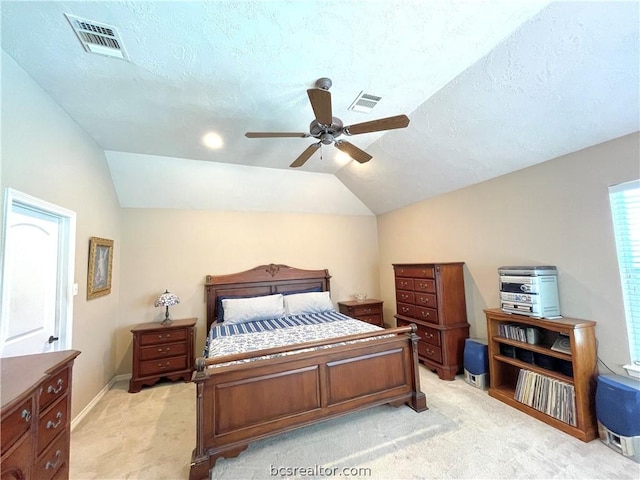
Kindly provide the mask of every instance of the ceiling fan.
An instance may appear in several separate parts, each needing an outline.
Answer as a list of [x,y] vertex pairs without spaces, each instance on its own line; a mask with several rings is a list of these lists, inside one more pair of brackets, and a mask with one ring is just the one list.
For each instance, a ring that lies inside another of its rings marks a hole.
[[311,145],[289,166],[294,168],[302,166],[322,144],[327,145],[332,143],[340,150],[358,162],[364,163],[370,160],[372,156],[349,142],[337,139],[343,134],[347,136],[408,127],[409,119],[406,115],[399,115],[347,126],[343,126],[343,122],[338,118],[332,116],[331,96],[329,89],[333,82],[328,78],[320,78],[316,83],[316,88],[308,89],[307,92],[315,117],[310,124],[309,133],[281,132],[246,132],[245,137],[252,138],[297,137],[301,138],[314,137],[320,141]]

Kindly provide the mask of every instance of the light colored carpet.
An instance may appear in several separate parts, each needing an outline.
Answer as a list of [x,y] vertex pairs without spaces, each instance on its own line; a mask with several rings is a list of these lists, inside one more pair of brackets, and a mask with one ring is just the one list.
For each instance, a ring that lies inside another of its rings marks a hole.
[[[465,383],[460,376],[454,382],[440,381],[435,374],[421,367],[422,388],[427,397],[429,411],[418,413],[405,406],[398,408],[381,406],[253,443],[239,457],[219,460],[213,470],[213,479],[311,478],[306,472],[291,476],[293,468],[310,468],[318,473],[314,478],[339,478],[342,468],[354,469],[352,479],[455,479],[459,478],[506,479],[522,478],[541,479],[640,479],[640,465],[616,453],[597,440],[585,444],[490,397],[483,391]],[[71,479],[187,479],[191,452],[195,443],[195,389],[193,384],[168,383],[145,389],[135,395],[127,393],[127,382],[122,382],[115,385],[71,434]],[[333,476],[324,475],[335,467],[337,474]]]

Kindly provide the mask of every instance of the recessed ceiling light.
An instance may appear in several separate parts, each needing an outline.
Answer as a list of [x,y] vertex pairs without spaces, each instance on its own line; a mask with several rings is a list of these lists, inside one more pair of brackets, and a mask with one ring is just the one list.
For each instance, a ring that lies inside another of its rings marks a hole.
[[221,148],[224,144],[222,137],[218,134],[214,132],[209,132],[202,137],[202,141],[204,145],[211,149],[217,149]]

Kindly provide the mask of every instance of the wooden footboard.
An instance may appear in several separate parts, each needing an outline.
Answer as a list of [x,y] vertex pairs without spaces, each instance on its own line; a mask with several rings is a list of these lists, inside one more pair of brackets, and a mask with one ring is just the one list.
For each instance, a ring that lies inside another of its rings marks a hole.
[[[291,353],[282,356],[228,365],[211,366],[214,364],[275,353],[267,350],[217,359],[198,359],[193,379],[197,386],[197,423],[196,446],[192,454],[190,480],[208,479],[210,470],[218,458],[236,456],[245,449],[250,442],[372,406],[389,403],[397,407],[405,403],[418,412],[427,410],[426,397],[421,391],[419,382],[416,329],[414,325],[327,340],[296,345],[276,351]],[[321,348],[325,345],[334,345],[328,348]]]

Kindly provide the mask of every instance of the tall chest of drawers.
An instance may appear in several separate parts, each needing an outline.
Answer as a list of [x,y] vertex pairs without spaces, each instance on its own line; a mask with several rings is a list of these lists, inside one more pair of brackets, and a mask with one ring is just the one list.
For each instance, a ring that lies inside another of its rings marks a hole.
[[163,378],[175,381],[181,379],[186,382],[190,381],[194,366],[194,332],[197,318],[175,320],[167,324],[157,322],[140,324],[134,327],[131,331],[133,335],[133,353],[132,376],[129,387],[129,393],[138,393],[144,385],[151,386]]
[[419,337],[418,348],[419,359],[442,379],[453,380],[463,366],[464,341],[469,335],[469,325],[467,321],[463,269],[464,262],[448,262],[444,263],[393,264],[394,270],[397,313],[395,316],[398,326],[416,324]]
[[73,350],[4,358],[2,360],[2,406],[0,426],[1,449],[0,476],[2,480],[9,479],[36,480],[67,479],[69,475],[71,394],[72,363],[81,352]]

